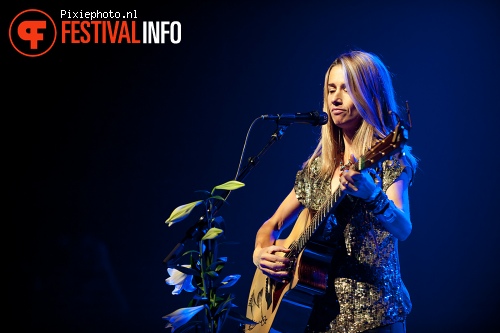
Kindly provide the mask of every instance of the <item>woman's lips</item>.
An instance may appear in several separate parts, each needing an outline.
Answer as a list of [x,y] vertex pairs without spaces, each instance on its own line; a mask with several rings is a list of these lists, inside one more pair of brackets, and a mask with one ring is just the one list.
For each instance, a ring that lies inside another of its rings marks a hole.
[[345,110],[343,109],[332,109],[331,112],[333,115],[339,115],[345,112]]

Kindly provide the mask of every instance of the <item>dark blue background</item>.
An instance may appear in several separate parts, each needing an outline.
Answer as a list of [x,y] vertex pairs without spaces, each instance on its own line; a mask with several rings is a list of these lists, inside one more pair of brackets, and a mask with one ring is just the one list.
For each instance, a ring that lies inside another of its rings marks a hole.
[[[16,332],[31,329],[54,332],[165,332],[162,316],[186,305],[192,294],[171,295],[172,287],[164,284],[168,274],[162,261],[197,218],[168,227],[164,222],[176,206],[198,199],[194,191],[209,188],[234,178],[249,125],[262,114],[307,112],[321,109],[324,73],[337,54],[356,47],[375,53],[390,67],[399,104],[409,100],[413,124],[409,141],[421,162],[410,196],[413,231],[409,239],[400,243],[402,274],[415,306],[408,320],[408,332],[482,332],[497,322],[499,292],[497,259],[499,226],[496,164],[499,76],[499,7],[492,1],[308,1],[238,2],[220,1],[146,6],[143,2],[128,5],[91,7],[64,4],[59,7],[27,2],[11,10],[3,28],[5,33],[12,18],[23,9],[38,8],[58,19],[59,10],[137,10],[138,21],[181,21],[183,38],[179,45],[65,45],[57,43],[50,52],[39,58],[25,58],[10,47],[4,54],[4,131],[3,157],[7,190],[4,245],[10,302]],[[296,172],[316,144],[317,127],[293,123],[279,141],[271,147],[245,181],[246,186],[232,193],[221,213],[227,223],[226,240],[238,244],[221,246],[230,259],[223,273],[243,275],[234,289],[239,310],[244,313],[253,272],[252,255],[255,232],[291,189]],[[273,123],[258,121],[250,132],[245,159],[260,152],[275,129]],[[224,332],[236,332],[235,322],[227,322]]]

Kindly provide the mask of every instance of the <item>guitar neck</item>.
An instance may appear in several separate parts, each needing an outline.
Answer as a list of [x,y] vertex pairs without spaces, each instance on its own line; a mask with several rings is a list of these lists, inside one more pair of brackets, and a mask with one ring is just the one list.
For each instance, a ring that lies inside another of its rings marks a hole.
[[290,257],[301,252],[305,247],[315,232],[318,228],[329,215],[333,213],[340,203],[345,196],[345,194],[340,190],[339,186],[335,192],[327,199],[316,213],[306,228],[301,235],[296,241],[291,244],[290,249],[292,250],[285,256]]

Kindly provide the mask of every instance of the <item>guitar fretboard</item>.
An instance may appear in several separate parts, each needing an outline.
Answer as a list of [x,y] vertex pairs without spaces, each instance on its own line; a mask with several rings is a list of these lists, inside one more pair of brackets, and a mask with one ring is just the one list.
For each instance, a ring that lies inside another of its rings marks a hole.
[[290,245],[291,251],[285,255],[288,257],[294,256],[302,251],[305,247],[315,232],[318,228],[328,216],[328,215],[332,214],[335,209],[340,203],[344,195],[339,186],[336,191],[325,201],[321,207],[316,213],[306,228],[302,233],[300,237]]

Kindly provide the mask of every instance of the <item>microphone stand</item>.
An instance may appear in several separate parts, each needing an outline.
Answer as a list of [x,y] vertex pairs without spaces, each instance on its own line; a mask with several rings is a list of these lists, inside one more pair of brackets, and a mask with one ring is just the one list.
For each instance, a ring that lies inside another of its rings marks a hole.
[[[268,142],[256,156],[249,158],[247,163],[241,171],[237,175],[235,180],[242,181],[258,163],[260,161],[260,157],[265,154],[272,145],[277,141],[281,139],[289,125],[282,125],[277,123],[277,127],[275,131]],[[205,217],[204,215],[199,218],[199,221],[189,228],[182,239],[176,245],[166,257],[163,261],[164,264],[175,259],[180,255],[186,241],[195,237],[206,225]],[[221,196],[226,200],[231,191],[226,189]],[[215,214],[219,209],[223,202],[223,200],[215,206],[213,214]]]

